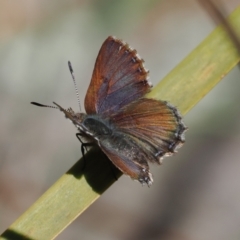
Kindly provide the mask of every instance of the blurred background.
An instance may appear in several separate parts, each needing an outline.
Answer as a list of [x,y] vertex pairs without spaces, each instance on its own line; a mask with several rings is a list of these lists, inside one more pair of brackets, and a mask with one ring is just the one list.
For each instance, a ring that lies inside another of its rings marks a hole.
[[[103,41],[110,35],[114,35],[129,43],[141,56],[150,72],[151,81],[156,84],[187,55],[216,27],[208,13],[194,0],[149,0],[127,1],[93,0],[43,1],[31,0],[0,1],[0,190],[0,232],[2,232],[27,209],[63,174],[80,158],[80,145],[75,136],[76,128],[67,121],[59,111],[35,107],[29,103],[35,101],[50,105],[54,101],[65,107],[71,107],[78,111],[78,105],[72,81],[66,62],[71,60],[75,73],[82,105],[91,76],[96,57]],[[240,239],[240,114],[239,105],[240,73],[237,67],[232,71],[196,106],[185,117],[185,122],[189,129],[186,135],[186,143],[176,156],[167,159],[161,167],[151,165],[151,170],[154,176],[154,183],[151,188],[143,187],[137,182],[123,176],[88,209],[58,236],[57,240],[68,239],[102,239],[106,240],[125,239],[211,240]],[[222,2],[228,15],[239,5],[240,0],[226,0]]]

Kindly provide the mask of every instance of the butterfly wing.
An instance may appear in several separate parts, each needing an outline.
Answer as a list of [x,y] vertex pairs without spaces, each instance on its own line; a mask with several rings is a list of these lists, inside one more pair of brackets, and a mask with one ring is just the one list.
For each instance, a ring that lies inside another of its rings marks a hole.
[[167,102],[143,98],[126,106],[111,117],[111,124],[112,134],[107,135],[102,137],[98,143],[100,147],[109,158],[122,172],[139,181],[146,184],[151,185],[153,181],[152,176],[149,170],[148,161],[160,163],[163,156],[168,156],[173,154],[184,142],[184,133],[187,129],[181,119],[181,117],[176,108],[172,106]]
[[120,40],[111,36],[106,39],[101,48],[97,57],[92,77],[85,99],[85,109],[88,114],[92,114],[99,113],[103,115],[108,115],[117,111],[131,102],[141,97],[149,91],[151,84],[147,81],[148,77],[148,71],[144,68],[142,59],[137,54],[136,50],[131,49],[128,45]]
[[183,122],[181,117],[177,109],[168,103],[164,101],[160,101],[152,99],[143,98],[130,104],[124,108],[114,115],[112,117],[114,125],[128,136],[132,138],[147,154],[147,160],[153,162],[159,163],[163,156],[169,156],[173,154],[184,142],[184,133],[187,129]]
[[146,159],[148,158],[148,153],[138,145],[136,141],[135,141],[130,137],[125,135],[121,132],[115,131],[114,134],[105,137],[100,140],[98,144],[102,150],[108,157],[112,161],[114,165],[120,169],[124,174],[129,175],[133,179],[137,179],[140,183],[144,184],[146,183],[149,187],[153,181],[151,173],[149,171],[149,167]]

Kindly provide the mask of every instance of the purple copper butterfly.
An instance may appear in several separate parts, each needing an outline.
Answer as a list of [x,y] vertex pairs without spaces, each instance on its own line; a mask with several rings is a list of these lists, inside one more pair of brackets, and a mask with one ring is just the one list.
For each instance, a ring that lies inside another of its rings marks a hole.
[[[76,113],[70,108],[66,110],[54,102],[57,108],[64,113],[66,118],[71,120],[78,130],[78,134],[89,143],[96,143],[117,168],[127,175],[143,184],[150,186],[153,182],[152,174],[150,172],[148,162],[161,164],[163,156],[171,156],[185,142],[184,135],[187,128],[184,124],[178,110],[166,101],[144,98],[144,95],[149,92],[152,86],[148,79],[148,72],[143,65],[143,61],[135,51],[124,42],[111,36],[106,39],[101,48],[97,57],[91,81],[84,102],[86,113]],[[32,104],[40,106],[47,106],[38,103],[32,102]],[[71,65],[69,65],[72,74]]]

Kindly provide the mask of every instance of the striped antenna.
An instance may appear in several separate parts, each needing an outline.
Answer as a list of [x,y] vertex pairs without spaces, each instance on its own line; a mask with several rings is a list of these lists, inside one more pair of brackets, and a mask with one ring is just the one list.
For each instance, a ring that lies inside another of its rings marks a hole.
[[74,84],[75,91],[76,93],[79,106],[80,111],[81,113],[81,106],[80,102],[78,89],[76,83],[74,74],[72,66],[70,61],[68,61],[68,66],[73,80]]
[[41,104],[36,102],[31,102],[31,104],[41,107],[45,107],[49,108],[60,109],[58,107],[54,106]]

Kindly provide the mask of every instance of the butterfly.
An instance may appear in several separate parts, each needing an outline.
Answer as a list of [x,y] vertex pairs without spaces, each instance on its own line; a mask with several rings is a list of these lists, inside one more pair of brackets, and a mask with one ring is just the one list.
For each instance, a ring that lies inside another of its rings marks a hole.
[[[138,181],[149,186],[153,183],[153,179],[149,169],[149,162],[160,164],[164,156],[171,156],[185,141],[184,134],[187,128],[184,124],[181,116],[178,110],[169,103],[164,101],[146,98],[143,96],[149,92],[152,86],[148,79],[148,72],[143,65],[143,61],[134,49],[124,42],[110,35],[102,45],[96,60],[91,81],[86,94],[84,102],[86,113],[76,113],[70,108],[66,110],[54,102],[57,108],[64,113],[66,118],[70,120],[78,128],[80,138],[87,140],[87,144],[96,143],[114,165],[125,174]],[[40,106],[46,106],[33,102],[31,103]]]

